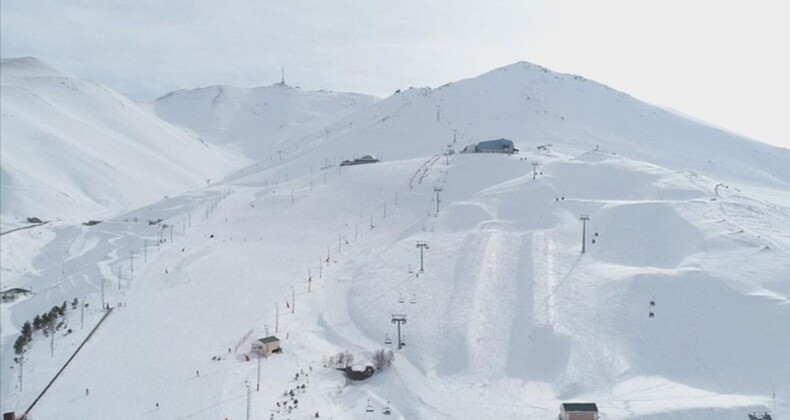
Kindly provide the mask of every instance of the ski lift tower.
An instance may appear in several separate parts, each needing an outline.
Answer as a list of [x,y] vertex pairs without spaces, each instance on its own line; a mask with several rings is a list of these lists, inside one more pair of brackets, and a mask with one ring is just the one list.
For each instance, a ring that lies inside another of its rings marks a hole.
[[405,324],[407,322],[405,314],[393,314],[391,322],[394,324],[397,324],[398,338],[398,350],[402,349],[405,343],[403,341],[401,333],[401,324]]
[[582,251],[580,252],[585,253],[586,251],[586,222],[589,221],[589,216],[585,214],[580,215],[580,219],[583,223],[583,227],[582,246]]
[[423,241],[417,241],[416,247],[420,249],[420,272],[424,272],[424,251],[425,249],[429,249],[427,242]]

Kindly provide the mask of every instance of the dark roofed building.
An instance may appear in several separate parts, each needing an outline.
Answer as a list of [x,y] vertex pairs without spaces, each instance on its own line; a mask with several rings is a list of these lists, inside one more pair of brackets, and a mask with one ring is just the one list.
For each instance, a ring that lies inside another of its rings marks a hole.
[[562,403],[559,418],[561,420],[598,420],[598,409],[596,403]]
[[357,158],[353,160],[345,160],[341,162],[340,166],[344,166],[357,165],[363,164],[376,163],[380,160],[373,155],[365,155],[360,158]]
[[468,146],[462,150],[462,153],[505,153],[510,154],[518,152],[511,140],[502,138],[500,139],[484,141],[473,145]]
[[27,296],[33,293],[29,290],[21,288],[12,288],[4,291],[0,292],[0,301],[5,302],[12,302],[16,300],[20,296]]

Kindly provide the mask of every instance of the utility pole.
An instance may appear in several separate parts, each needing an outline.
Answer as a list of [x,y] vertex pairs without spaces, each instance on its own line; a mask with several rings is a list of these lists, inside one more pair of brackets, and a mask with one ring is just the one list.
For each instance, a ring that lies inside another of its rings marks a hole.
[[538,165],[538,162],[533,161],[531,164],[533,168],[533,180],[535,180],[536,179],[537,171],[536,169]]
[[121,290],[121,283],[122,279],[121,274],[122,267],[119,263],[118,268],[118,290]]
[[438,217],[440,208],[440,201],[441,203],[440,196],[440,192],[444,190],[440,187],[435,187],[434,190],[436,193],[436,217]]
[[292,311],[292,314],[295,313],[295,291],[294,286],[291,286],[292,290],[292,303],[291,307]]
[[134,251],[132,250],[130,250],[130,272],[133,273],[134,273]]
[[417,241],[416,247],[420,249],[420,272],[424,272],[424,251],[425,249],[429,249],[427,242],[423,241]]
[[398,350],[402,349],[405,344],[401,337],[401,325],[407,322],[405,314],[393,314],[391,322],[394,324],[397,324],[398,340]]
[[582,253],[586,253],[586,223],[589,219],[589,215],[584,214],[580,216],[580,220],[582,220],[583,224],[582,249]]
[[279,306],[277,302],[275,302],[276,315],[275,326],[275,333],[277,333],[279,328]]
[[101,287],[102,308],[104,311],[105,305],[105,295],[104,288],[106,280],[105,278],[102,278]]
[[260,384],[261,364],[261,357],[262,356],[258,355],[257,366],[257,379],[256,392],[259,391],[260,391]]

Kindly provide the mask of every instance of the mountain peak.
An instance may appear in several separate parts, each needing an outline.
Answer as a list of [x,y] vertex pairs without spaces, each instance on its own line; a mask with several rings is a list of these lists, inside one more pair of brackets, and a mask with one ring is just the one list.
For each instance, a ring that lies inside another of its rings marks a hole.
[[45,62],[35,57],[16,57],[12,58],[4,58],[0,60],[0,66],[2,69],[2,78],[39,77],[71,77],[68,74],[56,69]]

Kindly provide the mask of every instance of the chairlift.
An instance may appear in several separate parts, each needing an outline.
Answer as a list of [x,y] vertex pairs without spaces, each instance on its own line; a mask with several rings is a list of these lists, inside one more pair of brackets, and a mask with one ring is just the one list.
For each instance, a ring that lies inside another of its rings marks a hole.
[[655,301],[653,300],[650,301],[650,306],[656,306]]
[[392,344],[392,341],[388,334],[385,334],[385,341],[384,341],[386,345]]
[[388,400],[387,404],[382,411],[383,414],[386,415],[391,415],[391,409]]
[[408,273],[410,274],[414,274],[412,273],[414,272],[412,267],[410,264],[408,268]]
[[649,314],[649,318],[654,318],[655,315],[654,312],[650,311]]
[[413,294],[413,295],[410,301],[410,304],[416,304],[416,294]]
[[398,303],[404,303],[405,301],[405,300],[401,294],[400,296],[399,294]]
[[370,400],[368,398],[368,403],[365,411],[368,413],[373,413],[375,411],[374,407],[370,404]]

